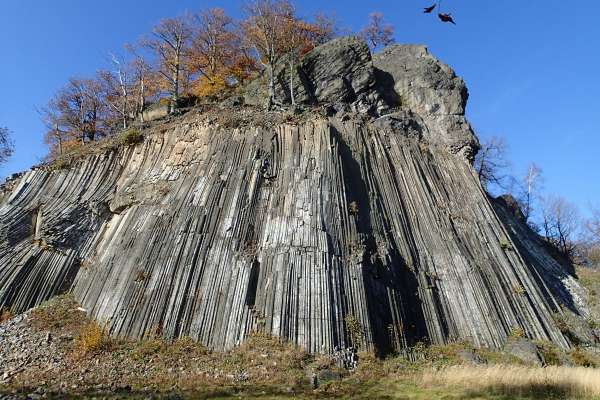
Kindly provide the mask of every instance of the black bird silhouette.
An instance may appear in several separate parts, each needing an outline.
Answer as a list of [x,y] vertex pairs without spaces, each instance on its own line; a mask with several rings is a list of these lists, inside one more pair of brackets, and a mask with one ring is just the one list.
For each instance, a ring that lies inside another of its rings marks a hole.
[[430,13],[437,7],[437,3],[429,7],[424,8],[424,13]]
[[448,22],[453,24],[456,25],[451,15],[449,14],[443,13],[439,13],[438,15],[439,19],[443,22]]

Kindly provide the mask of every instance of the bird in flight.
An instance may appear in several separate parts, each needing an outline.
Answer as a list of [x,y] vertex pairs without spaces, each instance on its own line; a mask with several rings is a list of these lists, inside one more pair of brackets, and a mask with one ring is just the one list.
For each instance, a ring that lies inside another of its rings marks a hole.
[[452,14],[443,13],[439,13],[438,16],[441,21],[444,22],[452,23],[452,24],[456,25],[451,15]]
[[429,7],[424,8],[424,13],[430,13],[437,7],[437,3],[435,3],[435,4]]

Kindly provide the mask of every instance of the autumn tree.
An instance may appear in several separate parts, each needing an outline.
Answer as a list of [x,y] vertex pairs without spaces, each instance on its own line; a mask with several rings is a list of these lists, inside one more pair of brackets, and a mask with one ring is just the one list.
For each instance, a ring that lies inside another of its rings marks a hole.
[[576,247],[576,235],[579,227],[580,221],[579,213],[576,206],[561,197],[552,196],[545,199],[542,203],[541,211],[543,233],[547,240],[551,243],[564,255],[571,258],[574,256]]
[[383,13],[378,12],[374,12],[369,15],[368,24],[364,27],[360,33],[360,35],[369,45],[373,50],[382,46],[387,46],[394,43],[394,29],[393,25],[384,23]]
[[474,167],[477,173],[479,179],[483,187],[487,189],[491,184],[503,188],[507,176],[505,171],[509,164],[506,158],[506,151],[507,147],[504,138],[496,136],[492,136],[481,143],[481,147],[476,156],[474,162]]
[[255,68],[254,62],[242,44],[242,39],[232,19],[221,8],[214,8],[199,12],[195,16],[194,33],[188,59],[190,72],[197,76],[194,85],[194,93],[200,97],[217,95],[236,83],[247,78],[249,71]]
[[66,86],[59,90],[42,111],[43,115],[42,119],[52,127],[49,131],[55,132],[49,136],[60,136],[60,142],[67,138],[79,140],[83,145],[88,141],[93,141],[105,134],[102,124],[106,116],[106,106],[102,94],[102,87],[99,81],[92,79],[81,79],[71,78]]
[[245,39],[249,46],[255,50],[257,57],[259,61],[267,71],[268,89],[267,109],[271,109],[273,105],[277,103],[275,96],[275,70],[285,53],[286,26],[287,21],[294,18],[294,11],[292,6],[287,0],[256,0],[246,4],[245,9],[248,18],[242,23],[242,27]]
[[173,112],[177,106],[179,99],[185,71],[185,62],[189,49],[190,41],[192,37],[192,30],[188,16],[182,16],[163,20],[152,30],[152,37],[142,41],[143,45],[152,51],[156,58],[158,66],[157,70],[163,79],[167,90],[171,97],[170,112]]
[[215,79],[221,73],[233,58],[236,50],[234,45],[235,35],[232,30],[233,20],[225,14],[224,10],[219,8],[213,8],[201,12],[195,15],[196,27],[193,37],[189,57],[190,67],[194,73],[198,73],[203,77],[209,80]]
[[9,129],[5,127],[0,127],[0,165],[6,162],[12,154],[14,150],[14,146],[11,137],[11,133]]

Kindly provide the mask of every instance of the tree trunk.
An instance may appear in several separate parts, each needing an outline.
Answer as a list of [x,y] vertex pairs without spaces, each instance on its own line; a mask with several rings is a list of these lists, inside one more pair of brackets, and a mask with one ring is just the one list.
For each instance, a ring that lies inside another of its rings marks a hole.
[[274,81],[274,68],[272,63],[270,63],[268,67],[269,77],[268,76],[269,82],[268,91],[267,110],[271,110],[274,103],[275,94]]
[[181,57],[181,47],[180,49],[181,44],[178,43],[178,47],[176,51],[175,62],[173,66],[173,78],[172,76],[173,86],[172,101],[170,107],[169,113],[173,113],[177,107],[179,96],[179,85],[180,73],[181,63],[180,65]]
[[58,144],[59,155],[61,156],[63,155],[62,140],[61,133],[58,127],[58,124],[56,124],[55,127],[56,132],[56,136]]
[[290,93],[291,103],[294,107],[296,104],[295,100],[294,87],[294,82],[293,78],[294,74],[294,59],[293,55],[290,59]]
[[139,108],[138,110],[140,114],[140,119],[143,124],[144,120],[144,114],[143,114],[145,107],[145,81],[143,77],[141,77],[140,82],[140,89]]

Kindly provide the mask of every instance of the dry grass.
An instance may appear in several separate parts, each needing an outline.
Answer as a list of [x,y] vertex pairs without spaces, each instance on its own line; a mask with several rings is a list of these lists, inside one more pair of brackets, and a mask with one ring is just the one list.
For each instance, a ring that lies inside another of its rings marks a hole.
[[470,392],[487,392],[510,396],[524,396],[538,398],[546,398],[570,396],[574,396],[586,398],[600,395],[600,370],[591,368],[552,366],[544,368],[510,365],[493,365],[489,366],[453,366],[437,371],[428,371],[423,374],[422,383],[426,386],[436,386],[441,385],[453,387],[459,387]]
[[85,313],[81,310],[79,305],[70,294],[66,294],[55,297],[32,310],[30,316],[30,323],[33,328],[40,331],[51,331],[55,333],[68,333],[75,334],[79,333],[80,329],[88,323]]

